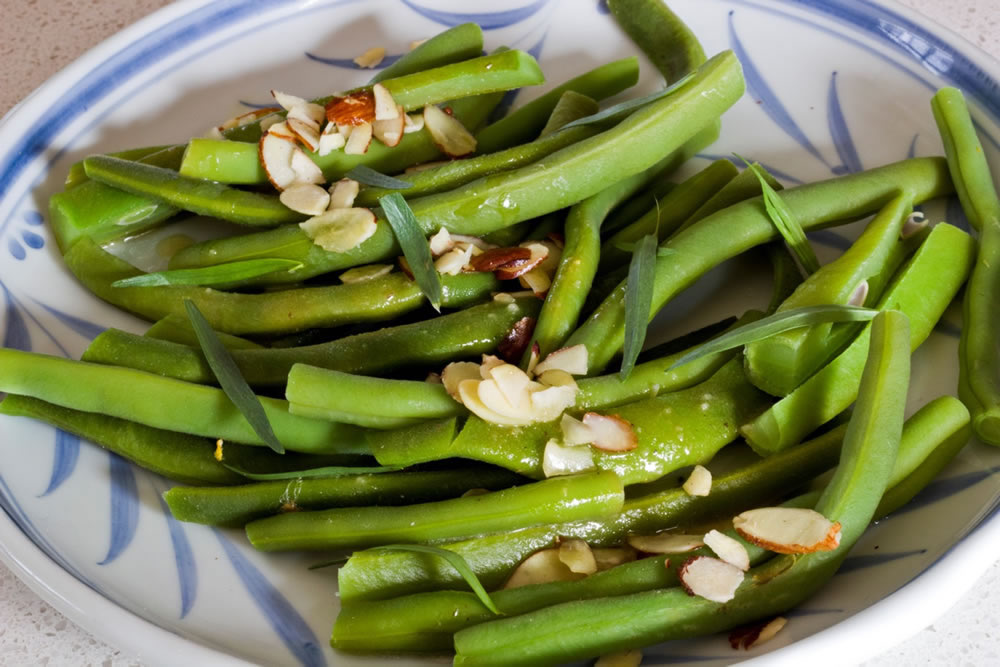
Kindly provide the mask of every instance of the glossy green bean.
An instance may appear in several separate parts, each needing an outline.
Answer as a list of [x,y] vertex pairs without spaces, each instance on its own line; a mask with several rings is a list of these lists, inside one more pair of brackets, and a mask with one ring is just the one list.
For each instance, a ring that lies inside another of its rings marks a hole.
[[[858,395],[859,381],[868,351],[868,324],[865,332],[860,335],[841,353],[796,389],[754,420],[741,426],[741,432],[755,450],[764,455],[768,455],[794,444],[802,437],[846,409]],[[898,274],[876,306],[879,310],[890,309],[899,310],[910,318],[910,349],[916,349],[930,334],[935,325],[968,276],[975,259],[975,242],[958,228],[942,223],[936,226],[910,261]]]
[[385,67],[370,80],[371,84],[477,57],[482,53],[483,45],[482,29],[476,23],[464,23],[452,27],[428,39],[410,51],[404,54],[394,63]]
[[[30,396],[68,408],[126,419],[148,426],[250,445],[265,446],[236,407],[220,389],[180,381],[132,369],[65,359],[0,347],[0,391]],[[368,453],[362,432],[354,427],[296,416],[289,413],[286,402],[264,397],[259,398],[278,438],[289,450],[310,453]]]
[[554,478],[509,489],[437,502],[389,508],[377,507],[346,508],[312,512],[297,512],[253,521],[246,525],[247,536],[255,548],[266,551],[301,549],[361,548],[399,542],[421,542],[459,538],[482,533],[491,533],[562,521],[597,520],[613,516],[621,510],[624,494],[621,480],[612,472],[597,472]]
[[456,497],[472,489],[500,490],[521,483],[524,479],[501,469],[486,467],[465,468],[451,470],[392,472],[334,477],[267,481],[241,484],[227,487],[174,487],[165,493],[164,497],[174,517],[183,521],[220,526],[243,526],[249,521],[290,511],[306,511],[359,506],[393,506],[428,502]]
[[960,373],[959,394],[971,411],[976,435],[983,441],[993,445],[1000,445],[1000,352],[997,347],[1000,331],[997,322],[997,313],[1000,308],[1000,200],[981,144],[961,92],[953,88],[942,88],[932,99],[932,109],[944,144],[950,170],[966,217],[979,231],[979,250],[963,303],[963,322],[960,345]]
[[[410,204],[423,230],[430,235],[443,226],[451,232],[480,235],[569,206],[599,192],[612,182],[646,170],[680,148],[684,154],[698,149],[689,140],[714,127],[714,120],[740,96],[744,85],[738,63],[731,52],[724,52],[706,63],[691,79],[672,94],[642,108],[611,129],[551,154],[548,158],[524,167],[480,179],[452,191],[415,199]],[[276,257],[301,260],[305,267],[286,279],[296,280],[345,267],[378,260],[398,252],[387,222],[379,220],[376,234],[348,253],[330,253],[319,248],[297,227],[286,227],[268,232],[196,244],[177,253],[171,261],[172,268],[187,268],[255,257]],[[283,280],[283,274],[268,275],[268,282]]]
[[634,56],[606,64],[563,83],[479,131],[476,135],[478,152],[485,154],[499,151],[534,140],[544,126],[563,93],[571,90],[599,101],[617,94],[637,83],[639,70],[638,61]]
[[[524,297],[507,304],[494,301],[423,321],[362,333],[325,343],[299,347],[238,350],[232,350],[233,357],[247,381],[253,386],[284,386],[289,371],[296,362],[353,373],[373,374],[406,366],[439,366],[453,360],[491,353],[519,319],[536,315],[539,302],[533,297]],[[214,377],[199,350],[184,345],[151,339],[109,328],[96,338],[84,354],[86,360],[140,369],[190,382],[211,383]]]
[[826,517],[841,524],[840,545],[832,551],[778,556],[750,570],[731,601],[722,604],[689,594],[681,587],[558,605],[518,617],[493,621],[459,631],[455,636],[456,665],[541,665],[562,663],[669,640],[712,633],[790,609],[821,587],[836,571],[849,550],[867,526],[886,487],[900,439],[909,373],[908,333],[905,316],[891,310],[878,315],[874,323],[859,404],[846,432],[840,466],[815,507]]
[[539,134],[540,138],[545,137],[555,132],[567,124],[574,121],[597,113],[600,109],[597,101],[586,95],[568,89],[560,97],[549,118]]
[[668,84],[672,84],[705,62],[706,54],[695,34],[671,11],[663,0],[609,0],[607,5],[616,21],[659,70]]
[[609,237],[622,228],[634,222],[656,205],[657,202],[678,185],[668,178],[673,174],[673,170],[667,171],[665,170],[648,186],[613,211],[602,226],[602,237]]
[[[177,314],[168,314],[157,321],[145,331],[144,336],[151,338],[192,346],[200,345],[196,335],[190,323],[190,319]],[[237,336],[216,330],[216,334],[224,345],[229,349],[261,349],[265,346]]]
[[[681,231],[701,220],[723,209],[749,199],[760,196],[762,192],[760,181],[752,169],[744,169],[735,176],[684,221],[676,231]],[[779,182],[767,171],[761,168],[761,172],[767,182],[775,191],[782,191],[785,187]],[[760,167],[759,163],[754,163],[755,167]]]
[[[170,145],[157,145],[159,146],[144,147],[129,149],[122,151],[107,153],[110,156],[128,160],[137,161],[169,148],[174,148]],[[83,160],[71,164],[64,182],[64,189],[69,190],[90,180],[87,176],[85,170]]]
[[[142,274],[139,270],[103,250],[88,238],[73,246],[65,257],[67,267],[92,293],[112,304],[148,320],[158,320],[171,315],[187,319],[182,300],[190,298],[216,330],[233,334],[283,334],[319,327],[332,327],[353,323],[386,321],[422,307],[426,299],[415,283],[399,271],[360,283],[315,287],[305,287],[254,294],[222,291],[209,288],[180,286],[112,287],[114,281]],[[442,277],[444,307],[461,308],[480,302],[500,286],[491,273],[471,273]]]
[[[943,161],[938,158],[918,158],[859,173],[785,190],[781,196],[805,229],[816,229],[873,212],[901,190],[912,196],[915,204],[931,198],[948,194],[952,187]],[[664,246],[675,251],[668,256],[658,258],[657,262],[651,318],[671,299],[716,265],[752,247],[776,238],[777,234],[759,197],[719,211],[668,240]],[[587,345],[591,373],[598,372],[621,350],[624,338],[624,285],[619,285],[573,334],[566,343]]]

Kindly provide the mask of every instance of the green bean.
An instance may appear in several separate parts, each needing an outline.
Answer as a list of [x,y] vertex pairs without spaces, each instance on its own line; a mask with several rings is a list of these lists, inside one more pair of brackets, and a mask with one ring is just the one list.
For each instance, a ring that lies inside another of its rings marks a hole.
[[147,197],[163,204],[242,225],[267,227],[304,220],[307,216],[290,209],[280,202],[277,196],[235,189],[222,184],[186,177],[173,170],[106,156],[92,156],[84,161],[88,176],[94,180],[140,196]]
[[984,152],[961,92],[953,88],[943,88],[932,99],[932,109],[944,144],[950,170],[965,214],[979,233],[979,250],[963,303],[963,322],[960,345],[960,396],[972,413],[974,430],[979,439],[993,445],[1000,445],[1000,353],[997,348],[1000,331],[995,317],[1000,305],[1000,202]]
[[[132,194],[89,179],[54,195],[49,199],[49,223],[60,250],[64,255],[80,238],[89,238],[98,243],[103,243],[146,230],[174,216],[178,210],[148,197]],[[184,146],[166,147],[141,158],[142,162],[159,167],[176,168]]]
[[[319,327],[331,327],[353,323],[389,320],[422,307],[426,300],[419,288],[402,273],[397,272],[359,283],[318,287],[305,287],[254,294],[221,291],[209,288],[176,286],[138,287],[111,287],[114,281],[142,274],[139,270],[103,250],[87,238],[72,247],[65,257],[67,268],[94,294],[114,305],[148,320],[158,320],[168,316],[186,317],[182,300],[190,298],[217,331],[235,334],[281,334]],[[442,277],[445,308],[463,308],[481,301],[500,286],[492,274],[471,273]]]
[[[892,309],[903,311],[910,319],[910,349],[916,349],[927,337],[968,276],[975,259],[975,242],[958,228],[942,223],[935,227],[911,260],[897,275],[876,306],[879,310]],[[847,408],[856,399],[861,374],[868,351],[868,336],[865,331],[841,353],[796,389],[758,417],[741,427],[741,432],[755,450],[764,455],[771,454],[796,443],[800,438]]]
[[780,306],[795,290],[803,281],[802,274],[789,249],[783,242],[772,242],[765,245],[764,249],[772,268],[772,290],[770,300],[766,312],[772,315]]
[[540,139],[557,131],[565,125],[576,120],[595,114],[600,110],[598,103],[591,97],[568,89],[561,95],[548,120],[539,135]]
[[411,424],[416,420],[435,419],[466,414],[464,406],[452,398],[441,384],[409,380],[374,378],[300,364],[294,364],[289,372],[285,396],[292,414],[377,428],[394,428]]
[[[592,451],[596,468],[615,471],[626,485],[651,481],[681,467],[705,462],[735,438],[737,425],[748,415],[757,414],[766,405],[763,395],[746,382],[739,360],[732,360],[707,381],[688,389],[618,406],[612,412],[631,424],[638,439],[637,447],[627,452]],[[546,444],[551,438],[562,438],[560,422],[556,421],[513,428],[493,424],[472,415],[455,440],[438,449],[431,442],[425,447],[412,446],[405,453],[411,460],[402,459],[403,452],[393,452],[391,457],[378,459],[382,465],[409,465],[451,457],[459,457],[491,463],[533,478],[543,478],[543,456]]]
[[[75,361],[0,347],[0,391],[26,395],[68,408],[126,419],[148,426],[257,446],[265,446],[238,410],[220,389],[188,383],[127,368]],[[285,401],[261,397],[261,402],[279,440],[290,450],[308,453],[368,453],[361,431],[353,427],[290,415]]]
[[401,57],[394,63],[384,68],[369,80],[371,84],[417,72],[434,68],[477,57],[482,53],[483,37],[481,28],[476,23],[464,23],[452,27],[428,39]]
[[[688,142],[716,119],[742,93],[743,81],[736,58],[726,51],[706,63],[691,80],[671,94],[635,112],[613,128],[549,155],[546,159],[518,169],[483,178],[451,191],[417,199],[409,203],[426,234],[434,233],[441,227],[457,233],[480,235],[569,206],[600,191],[610,183],[643,171],[678,149],[687,154],[698,148]],[[380,219],[374,236],[347,253],[330,253],[319,248],[297,227],[285,227],[269,232],[197,244],[177,253],[171,261],[172,268],[187,268],[255,257],[281,257],[301,261],[305,268],[295,273],[294,280],[391,256],[398,251],[387,223]],[[268,282],[279,282],[284,274],[268,275]]]
[[[735,176],[684,221],[676,232],[681,231],[701,220],[723,209],[749,199],[760,196],[762,192],[760,181],[752,169],[744,169]],[[783,185],[779,182],[767,171],[761,168],[761,172],[767,182],[774,190],[779,191],[784,190]],[[760,168],[759,162],[753,165]]]
[[[734,471],[714,476],[711,494],[701,497],[690,496],[681,488],[669,488],[627,498],[619,517],[603,522],[584,522],[539,526],[506,534],[484,536],[448,544],[448,548],[465,557],[488,590],[499,587],[522,560],[535,551],[551,546],[559,537],[576,537],[598,546],[616,545],[629,534],[647,534],[678,525],[689,525],[725,516],[767,502],[836,465],[846,426],[840,426],[798,447],[792,448]],[[462,586],[461,578],[452,570],[435,561],[411,554],[379,554],[359,551],[339,570],[339,590],[342,601],[381,599],[423,591]]]
[[[147,337],[196,347],[199,344],[189,319],[176,314],[169,314],[158,320],[143,334]],[[247,339],[223,332],[216,331],[217,336],[228,349],[261,349],[266,347]]]
[[909,352],[905,343],[909,336],[904,315],[888,310],[875,319],[858,408],[845,434],[841,463],[815,508],[826,517],[841,524],[840,545],[832,551],[778,556],[750,570],[731,601],[721,604],[689,594],[681,587],[558,605],[517,617],[493,621],[462,630],[455,635],[456,665],[555,664],[675,639],[712,633],[790,609],[822,586],[833,574],[867,526],[886,487],[900,439],[909,373]]
[[[844,254],[812,274],[776,309],[779,313],[795,308],[826,304],[846,305],[858,298],[857,291],[863,286],[860,305],[875,303],[881,294],[872,292],[868,279],[883,271],[892,258],[904,222],[913,210],[908,196],[902,194],[891,199]],[[751,382],[774,396],[785,396],[797,387],[842,347],[845,335],[849,338],[859,327],[838,327],[839,335],[833,335],[834,323],[826,323],[791,330],[745,345],[746,366]]]
[[451,470],[393,472],[322,478],[266,481],[227,487],[174,487],[163,495],[175,518],[184,521],[211,525],[242,526],[253,520],[289,511],[312,510],[372,505],[391,506],[428,502],[456,497],[472,489],[499,490],[523,482],[522,478],[503,470],[489,467],[468,467]]
[[609,238],[601,248],[600,272],[604,272],[627,263],[632,252],[624,246],[635,243],[642,237],[656,232],[660,241],[665,240],[691,215],[739,173],[735,166],[728,160],[718,160],[674,188],[644,215]]
[[[871,213],[900,191],[911,195],[915,204],[950,193],[951,187],[944,162],[935,158],[918,158],[859,173],[785,190],[781,196],[806,229],[814,229]],[[675,251],[668,256],[658,258],[651,318],[669,301],[710,269],[752,247],[776,238],[777,234],[759,197],[719,211],[668,240],[664,246]],[[599,372],[621,349],[624,337],[623,285],[619,285],[568,340],[568,344],[586,344],[589,354],[590,372]]]
[[639,70],[637,58],[631,57],[606,64],[572,79],[556,87],[481,130],[476,135],[478,153],[492,153],[533,140],[543,128],[563,93],[571,90],[598,100],[614,96],[637,83]]
[[672,84],[705,62],[707,55],[695,35],[667,6],[663,0],[609,0],[607,5],[618,24],[649,58],[661,73],[668,84]]
[[[184,176],[233,184],[266,184],[268,179],[259,158],[258,137],[252,144],[241,141],[198,138],[192,139],[188,145],[179,171]],[[337,150],[323,156],[305,150],[306,154],[319,166],[328,182],[339,179],[356,166],[363,165],[384,173],[395,173],[417,164],[441,158],[441,153],[428,132],[415,132],[404,135],[399,144],[391,148],[374,140],[364,154],[356,155]],[[502,93],[492,93],[453,101],[449,105],[455,117],[471,130],[482,123],[503,97]]]
[[121,456],[142,467],[180,483],[217,485],[236,484],[243,481],[241,477],[222,466],[213,458],[214,442],[208,439],[147,426],[123,419],[95,413],[75,410],[27,396],[8,394],[0,404],[0,414],[29,417],[49,424],[97,444]]
[[[516,299],[511,305],[494,301],[431,319],[354,335],[326,343],[290,348],[232,350],[232,354],[245,378],[253,386],[283,386],[293,364],[300,363],[352,373],[372,374],[405,366],[438,365],[457,359],[491,353],[519,319],[536,315],[539,302],[533,296]],[[83,356],[85,360],[135,368],[191,382],[212,383],[213,375],[198,350],[184,345],[151,339],[114,329],[109,329],[96,337]]]
[[613,516],[620,511],[625,496],[621,480],[613,472],[597,472],[554,478],[509,489],[437,502],[389,508],[368,507],[292,513],[253,521],[246,525],[248,539],[255,548],[265,551],[300,549],[361,548],[397,542],[418,542],[457,538],[567,520],[594,520]]
[[608,237],[613,233],[634,222],[656,205],[657,202],[675,188],[677,184],[668,179],[674,170],[665,170],[655,181],[611,212],[607,220],[602,226],[602,237]]
[[[143,147],[108,153],[110,156],[128,160],[137,161],[169,148],[174,148],[170,145],[157,145],[159,146]],[[64,184],[64,189],[69,190],[90,180],[86,174],[83,161],[81,160],[72,164],[69,169]]]

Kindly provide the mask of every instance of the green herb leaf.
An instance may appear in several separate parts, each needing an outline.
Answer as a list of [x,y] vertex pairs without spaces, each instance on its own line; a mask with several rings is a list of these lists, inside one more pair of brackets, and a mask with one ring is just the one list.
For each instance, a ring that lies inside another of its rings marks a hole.
[[402,470],[402,466],[380,466],[368,467],[330,466],[300,470],[294,470],[268,473],[256,473],[228,463],[221,461],[221,465],[242,476],[255,481],[262,481],[292,479],[307,479],[339,477],[364,474],[377,474]]
[[407,181],[392,177],[381,173],[364,165],[359,165],[354,167],[346,173],[346,177],[354,180],[364,185],[387,189],[406,189],[412,187],[412,183]]
[[558,129],[563,130],[573,127],[609,121],[616,121],[628,115],[639,108],[647,105],[671,94],[684,85],[695,75],[693,71],[664,89],[642,97],[629,100],[612,106],[600,112],[583,117],[564,125]]
[[244,416],[258,436],[275,452],[283,454],[285,449],[274,433],[261,403],[243,377],[230,354],[192,300],[185,299],[184,304],[203,353],[224,392]]
[[769,217],[807,274],[812,274],[820,268],[818,261],[801,226],[782,198],[768,182],[762,167],[756,163],[752,164],[738,154],[734,153],[759,180],[762,190],[763,200]]
[[[639,243],[633,242],[628,242],[620,241],[615,243],[615,247],[621,251],[630,253],[634,252]],[[666,247],[657,247],[656,254],[659,257],[667,256],[677,253],[674,249]]]
[[872,320],[879,311],[874,309],[852,306],[832,305],[796,308],[777,313],[737,328],[707,342],[684,355],[666,370],[671,370],[703,356],[731,349],[764,339],[787,330],[824,323],[849,322],[862,322]]
[[625,300],[625,335],[622,364],[619,375],[622,380],[626,380],[632,371],[643,346],[648,325],[653,293],[653,282],[657,251],[657,235],[653,233],[642,237],[637,243],[630,263],[626,285]]
[[391,544],[372,548],[370,551],[390,551],[424,553],[440,557],[454,567],[470,587],[484,606],[497,615],[502,615],[472,569],[464,558],[459,554],[449,550],[431,546],[415,544]]
[[199,268],[170,270],[139,275],[113,282],[111,287],[187,286],[206,286],[229,283],[258,277],[279,271],[292,272],[302,268],[303,264],[295,260],[272,258],[257,259],[233,262]]
[[308,566],[307,570],[315,570],[338,565],[343,565],[349,560],[349,556],[344,556],[334,559],[321,562]]
[[419,226],[415,216],[403,197],[398,193],[392,193],[379,198],[383,213],[393,230],[416,282],[432,306],[439,311],[443,296],[440,277],[435,267],[427,239]]

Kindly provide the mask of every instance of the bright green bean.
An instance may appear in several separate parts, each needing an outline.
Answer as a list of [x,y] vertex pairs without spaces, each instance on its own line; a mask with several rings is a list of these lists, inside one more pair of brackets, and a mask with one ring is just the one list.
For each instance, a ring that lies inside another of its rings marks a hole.
[[[143,147],[108,153],[113,157],[129,160],[136,161],[140,160],[169,148],[174,148],[170,145],[157,145],[159,146]],[[83,160],[81,160],[72,164],[69,169],[64,184],[64,189],[69,190],[90,180],[87,176],[85,170]]]
[[674,83],[706,61],[706,54],[696,36],[667,6],[663,0],[609,0],[607,5],[616,21],[661,72],[668,85]]
[[[760,196],[762,192],[760,181],[752,169],[745,169],[740,172],[711,197],[682,223],[677,232],[681,231],[701,220],[723,209],[749,199]],[[779,191],[784,189],[783,185],[774,178],[768,171],[760,169],[766,181],[774,190]],[[753,163],[755,167],[760,167],[759,163]]]
[[[189,319],[177,314],[169,314],[158,320],[142,334],[147,337],[196,347],[199,344]],[[247,339],[216,330],[216,334],[226,347],[230,349],[261,349],[266,347]]]
[[555,132],[568,123],[597,113],[600,109],[598,104],[592,97],[568,89],[560,97],[549,118],[538,136],[544,137]]
[[390,79],[478,57],[483,51],[483,37],[481,28],[476,23],[464,23],[452,27],[428,39],[401,57],[394,63],[384,68],[369,80],[371,84]]

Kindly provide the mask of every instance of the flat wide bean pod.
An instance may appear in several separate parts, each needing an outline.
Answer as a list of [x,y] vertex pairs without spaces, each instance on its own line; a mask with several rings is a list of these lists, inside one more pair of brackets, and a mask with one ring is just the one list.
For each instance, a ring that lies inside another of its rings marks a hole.
[[[708,62],[686,83],[668,95],[640,109],[613,128],[561,150],[525,167],[483,178],[451,191],[417,199],[409,203],[424,233],[432,234],[442,227],[456,233],[481,235],[570,206],[604,189],[609,184],[650,168],[678,149],[688,152],[698,150],[688,142],[708,128],[714,131],[717,118],[742,95],[744,84],[738,61],[727,50]],[[392,256],[397,250],[391,230],[381,218],[374,236],[347,253],[330,253],[319,248],[297,227],[287,227],[265,233],[201,243],[178,252],[171,261],[172,268],[188,268],[256,257],[276,257],[300,260],[305,266],[294,274],[270,274],[267,281],[294,280]]]
[[[532,296],[506,304],[495,301],[422,321],[349,336],[331,342],[300,347],[232,350],[232,355],[247,381],[253,386],[283,386],[293,364],[300,363],[352,373],[375,374],[406,366],[441,366],[452,360],[492,353],[518,320],[536,315],[539,301]],[[198,349],[165,341],[155,340],[114,329],[109,329],[96,338],[84,354],[84,360],[139,369],[191,382],[215,383],[214,375]]]
[[[845,350],[796,389],[754,420],[742,426],[741,432],[754,449],[763,455],[768,455],[795,444],[805,435],[846,409],[857,398],[861,376],[868,353],[869,326]],[[975,260],[975,241],[957,228],[941,222],[935,227],[907,265],[902,268],[877,305],[880,310],[893,309],[904,313],[909,317],[910,349],[915,349],[929,336],[934,326],[966,280]]]
[[[805,229],[815,229],[869,214],[877,210],[900,191],[912,196],[914,204],[949,193],[953,190],[944,161],[939,158],[915,158],[865,172],[784,190],[782,198]],[[759,197],[724,209],[670,238],[663,246],[676,251],[657,260],[650,319],[674,297],[719,263],[779,236]],[[624,340],[624,284],[620,284],[570,338],[566,344],[585,344],[588,348],[591,373],[600,372],[622,348]]]
[[482,533],[494,533],[528,526],[571,520],[597,520],[613,516],[621,510],[624,494],[621,480],[612,472],[597,472],[554,478],[504,490],[431,503],[394,507],[365,507],[291,513],[249,522],[246,527],[247,535],[254,548],[266,551],[297,549],[361,548],[399,542],[407,543],[459,538]]
[[[216,331],[239,335],[256,334],[266,335],[291,333],[312,328],[328,328],[347,324],[386,321],[422,307],[427,301],[419,287],[402,273],[397,272],[359,283],[317,287],[306,287],[253,294],[221,291],[212,288],[179,286],[113,287],[115,281],[141,275],[141,271],[107,252],[88,239],[83,239],[66,253],[65,260],[68,268],[91,292],[109,303],[148,320],[159,320],[168,316],[187,317],[183,299],[191,299]],[[442,275],[443,298],[442,305],[447,308],[463,308],[482,301],[499,288],[499,282],[489,273],[470,273],[453,276]]]

